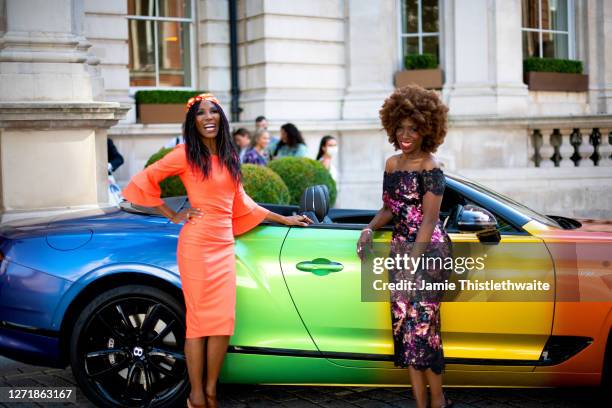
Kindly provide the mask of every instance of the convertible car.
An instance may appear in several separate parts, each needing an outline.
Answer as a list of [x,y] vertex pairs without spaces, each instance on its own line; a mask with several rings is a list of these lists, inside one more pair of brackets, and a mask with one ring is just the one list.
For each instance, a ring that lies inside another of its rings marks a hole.
[[[21,221],[3,225],[0,231],[0,354],[13,359],[57,368],[70,365],[83,392],[100,407],[174,406],[184,401],[188,383],[183,351],[185,326],[184,305],[175,257],[179,227],[146,209],[123,203],[115,209],[78,213],[46,220]],[[237,323],[221,378],[226,383],[393,385],[408,384],[407,372],[392,365],[393,345],[388,302],[362,302],[362,265],[355,248],[360,231],[376,212],[372,210],[328,209],[324,190],[315,186],[305,192],[313,195],[300,206],[263,205],[282,214],[309,212],[317,223],[305,228],[264,223],[236,239],[237,285]],[[606,225],[556,216],[545,216],[470,181],[449,174],[441,214],[453,243],[485,243],[489,246],[515,242],[529,245],[529,254],[499,257],[489,265],[551,282],[553,297],[537,301],[461,299],[442,304],[442,330],[446,362],[445,385],[541,387],[553,386],[596,386],[610,379],[612,345],[610,338],[612,321],[609,272],[611,252],[599,251],[596,261],[588,271],[562,283],[559,271],[566,266],[551,248],[551,243],[594,244],[611,243],[612,235]],[[604,297],[591,301],[559,295],[573,286],[603,289]],[[373,241],[383,245],[391,240],[390,226],[375,232]],[[185,197],[168,198],[166,202],[176,210],[190,205]]]

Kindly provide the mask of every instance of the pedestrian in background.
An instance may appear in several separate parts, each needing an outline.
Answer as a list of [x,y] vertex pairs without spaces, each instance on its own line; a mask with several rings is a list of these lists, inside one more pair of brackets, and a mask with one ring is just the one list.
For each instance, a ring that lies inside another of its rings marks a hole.
[[238,128],[233,134],[233,138],[234,142],[238,149],[239,153],[239,158],[242,163],[244,155],[251,143],[251,138],[250,133],[247,129],[243,128]]
[[124,158],[119,152],[110,136],[107,140],[108,184],[108,193],[109,203],[117,205],[123,201],[120,187],[119,187],[113,174],[124,162]]
[[[269,142],[265,150],[268,159],[272,156],[277,145],[280,139],[278,137],[274,136],[269,132]],[[255,120],[255,131],[261,129],[268,130],[268,122],[266,117],[260,114]]]
[[124,162],[124,158],[119,152],[110,136],[107,140],[107,152],[108,170],[109,174],[117,170]]
[[280,135],[281,135],[280,140],[274,149],[273,158],[292,157],[304,157],[307,153],[306,145],[301,134],[295,125],[291,123],[287,123],[281,126]]
[[265,148],[269,145],[270,139],[269,133],[265,128],[261,128],[255,131],[251,145],[244,154],[243,163],[246,164],[267,165],[268,161],[268,153]]
[[330,173],[333,179],[337,182],[338,172],[336,167],[334,161],[337,156],[338,150],[337,141],[332,135],[326,135],[321,138],[319,149],[316,159],[321,162],[324,166]]
[[259,115],[255,120],[255,130],[257,130],[262,129],[267,130],[268,126],[268,124],[267,120],[265,116]]

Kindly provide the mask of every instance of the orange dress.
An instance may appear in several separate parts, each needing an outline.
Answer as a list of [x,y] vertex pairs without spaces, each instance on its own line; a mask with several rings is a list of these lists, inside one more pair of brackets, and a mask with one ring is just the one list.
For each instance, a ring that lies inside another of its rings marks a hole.
[[187,338],[195,338],[216,335],[232,335],[234,331],[236,291],[234,236],[241,234],[255,227],[265,218],[269,211],[255,203],[245,192],[241,183],[236,186],[229,171],[219,160],[218,155],[212,155],[211,171],[208,178],[204,179],[200,170],[194,171],[187,161],[185,145],[181,143],[161,159],[134,176],[123,192],[125,199],[138,205],[154,207],[163,204],[159,182],[170,176],[178,175],[184,184],[192,208],[199,208],[204,215],[200,219],[191,218],[196,224],[185,223],[179,234],[177,253],[177,261],[186,307]]

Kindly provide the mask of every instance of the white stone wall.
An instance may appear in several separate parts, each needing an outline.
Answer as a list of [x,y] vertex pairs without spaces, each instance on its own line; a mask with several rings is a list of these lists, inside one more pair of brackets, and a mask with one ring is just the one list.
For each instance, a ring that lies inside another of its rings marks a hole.
[[99,68],[99,61],[90,51],[91,44],[85,36],[85,15],[82,0],[24,0],[0,3],[0,115],[0,223],[14,217],[34,216],[38,211],[61,210],[107,206],[106,131],[126,113],[118,103],[101,101],[103,84]]
[[473,170],[463,170],[460,174],[510,197],[516,201],[544,214],[583,218],[612,219],[612,211],[610,207],[612,200],[612,167],[579,167],[577,168],[532,168]]
[[592,113],[612,113],[612,40],[612,2],[605,0],[577,0],[576,4],[578,47],[578,55],[585,64],[585,73],[589,74],[589,101]]
[[527,88],[522,79],[521,0],[471,0],[469,6],[460,0],[446,0],[444,4],[443,14],[446,27],[443,39],[446,79],[443,91],[444,99],[448,104],[452,115],[487,115],[516,116],[525,115],[527,111],[528,95]]
[[[128,96],[129,84],[129,75],[128,64],[129,56],[128,43],[127,0],[108,0],[104,1],[90,0],[84,0],[84,10],[85,14],[84,25],[84,34],[92,45],[89,51],[98,61],[96,65],[96,70],[103,82],[102,87],[98,100],[104,100],[128,104],[133,104],[133,99]],[[136,122],[135,109],[131,109],[124,122]]]
[[388,96],[393,89],[393,75],[397,68],[396,63],[399,46],[398,29],[397,25],[399,9],[399,3],[391,0],[353,0],[345,3],[346,28],[345,33],[347,51],[346,56],[346,72],[347,80],[345,97],[343,102],[342,119],[349,120],[377,120],[379,110],[383,100]]
[[[2,37],[0,77],[0,101],[91,101],[94,96],[92,92],[92,80],[89,70],[90,59],[87,54],[89,44],[83,34],[82,10],[79,2],[69,1],[58,1],[50,7],[44,0],[29,0],[20,2],[3,3],[0,18],[3,26]],[[40,13],[32,13],[37,9]]]
[[120,186],[126,185],[130,178],[139,171],[143,169],[150,156],[156,152],[177,135],[181,134],[181,125],[175,124],[161,124],[151,125],[129,124],[121,124],[110,129],[109,134],[118,150],[124,158],[124,163],[114,174],[116,180]]
[[[340,148],[337,166],[340,172],[340,193],[337,206],[375,208],[380,206],[382,175],[386,158],[394,153],[378,120],[378,111],[385,97],[392,92],[398,52],[398,0],[320,0],[292,2],[279,0],[238,0],[239,79],[241,92],[242,122],[234,125],[252,128],[254,118],[261,114],[268,117],[273,135],[287,121],[293,122],[303,131],[311,157],[315,156],[320,137],[328,133],[338,138]],[[569,115],[578,118],[599,113],[612,114],[610,103],[612,75],[611,29],[612,6],[604,0],[575,0],[577,57],[583,61],[590,78],[589,93],[545,92],[528,91],[522,78],[521,0],[472,0],[468,8],[462,0],[441,0],[441,56],[446,82],[441,94],[451,109],[451,125],[446,141],[437,154],[447,170],[467,174],[541,210],[561,211],[569,215],[588,215],[589,208],[581,208],[585,195],[595,193],[600,201],[592,201],[594,214],[612,216],[608,191],[600,188],[611,180],[606,168],[579,169],[564,181],[570,170],[532,168],[529,138],[529,120]],[[230,76],[228,0],[197,0],[196,6],[197,62],[197,87],[217,93],[229,112]],[[127,162],[118,174],[119,182],[126,182],[162,144],[180,132],[180,126],[131,124],[116,127],[110,131]]]
[[592,108],[588,98],[588,93],[584,92],[557,92],[535,91],[529,91],[529,99],[528,116],[534,117],[545,116],[570,115],[588,115],[592,113]]
[[230,57],[229,14],[227,0],[198,0],[196,14],[197,37],[197,59],[198,63],[197,76],[197,89],[205,90],[213,93],[223,102],[229,105],[231,88]]
[[[397,24],[398,0],[320,0],[297,2],[278,0],[240,0],[238,4],[240,85],[243,120],[250,120],[260,114],[279,120],[310,120],[375,119],[380,102],[391,91],[399,45]],[[442,61],[446,80],[443,95],[454,115],[492,114],[517,116],[524,114],[529,116],[610,112],[612,69],[612,41],[606,41],[612,29],[612,2],[598,1],[575,0],[577,57],[584,61],[586,72],[591,76],[589,95],[558,92],[527,92],[522,80],[520,0],[474,0],[469,7],[457,0],[441,0]],[[85,35],[92,46],[88,52],[98,59],[106,100],[131,102],[127,95],[129,86],[126,4],[123,0],[96,1],[85,0]],[[229,102],[230,78],[228,0],[195,0],[195,58],[197,62],[196,87],[214,92],[225,102]],[[128,121],[135,122],[135,115],[130,115]]]
[[260,114],[272,119],[296,120],[301,119],[339,119],[345,84],[344,10],[342,0],[320,0],[289,2],[281,0],[239,1],[239,55],[242,116],[242,120],[252,120]]

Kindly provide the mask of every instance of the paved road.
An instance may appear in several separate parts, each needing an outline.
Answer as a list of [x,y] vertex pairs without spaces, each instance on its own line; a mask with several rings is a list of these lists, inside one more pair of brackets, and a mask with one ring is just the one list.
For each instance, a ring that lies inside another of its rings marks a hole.
[[[305,408],[314,407],[337,408],[352,407],[372,408],[415,407],[414,401],[411,397],[409,388],[333,387],[263,386],[235,385],[224,385],[219,388],[220,406],[224,408],[252,408],[285,407]],[[450,388],[446,391],[449,397],[454,400],[456,408],[541,408],[556,407],[567,408],[612,406],[612,397],[593,389],[483,389],[468,388],[454,389]],[[0,357],[0,386],[30,386],[34,387],[55,386],[75,386],[75,381],[70,371],[29,366],[9,360]],[[8,407],[22,408],[31,407],[80,407],[95,408],[81,393],[77,391],[77,404],[0,404],[1,408]]]

